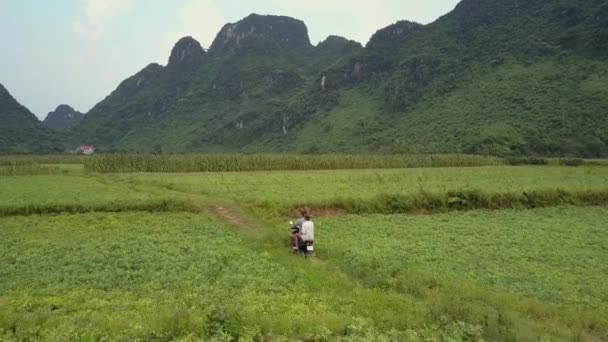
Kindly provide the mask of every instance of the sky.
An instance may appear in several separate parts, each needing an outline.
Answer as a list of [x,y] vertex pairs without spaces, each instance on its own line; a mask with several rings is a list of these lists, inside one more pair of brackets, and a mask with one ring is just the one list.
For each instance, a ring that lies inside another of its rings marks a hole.
[[60,104],[67,104],[84,113],[111,93],[120,82],[153,62],[166,65],[172,46],[183,36],[193,36],[205,48],[209,47],[215,36],[224,24],[237,22],[251,13],[285,15],[303,20],[307,25],[312,43],[316,44],[330,35],[339,35],[365,44],[376,31],[399,20],[409,20],[427,24],[452,10],[459,0],[228,0],[0,0],[0,81],[18,101],[42,119]]

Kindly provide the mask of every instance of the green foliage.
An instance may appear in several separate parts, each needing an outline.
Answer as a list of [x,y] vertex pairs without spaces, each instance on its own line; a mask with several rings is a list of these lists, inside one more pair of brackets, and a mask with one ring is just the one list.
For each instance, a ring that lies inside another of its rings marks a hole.
[[36,175],[41,175],[56,174],[62,172],[62,168],[55,166],[46,166],[38,164],[31,164],[29,165],[18,165],[0,166],[0,176],[13,176]]
[[30,165],[33,164],[82,164],[86,157],[81,155],[32,155],[22,156],[11,155],[7,156],[0,156],[0,166]]
[[[439,211],[449,209],[449,199],[461,196],[470,200],[467,204],[485,208],[514,206],[529,207],[535,203],[542,204],[545,196],[550,203],[559,204],[562,200],[572,196],[572,201],[576,202],[577,194],[589,195],[587,202],[594,203],[593,195],[605,193],[608,188],[608,168],[591,166],[573,168],[552,166],[538,167],[534,166],[520,167],[501,166],[497,167],[451,168],[418,168],[398,170],[337,170],[298,172],[212,173],[188,174],[134,174],[112,175],[112,177],[125,181],[129,184],[154,185],[173,190],[232,200],[240,203],[252,205],[283,215],[295,208],[308,206],[316,208],[339,206],[355,212],[391,212],[391,203],[396,202],[397,207],[412,208],[423,204],[426,208],[435,202]],[[456,201],[451,206],[458,207]],[[602,204],[601,196],[597,203]]]
[[59,142],[60,138],[58,134],[54,132],[40,123],[34,114],[17,102],[5,88],[0,83],[0,129],[2,133],[0,135],[0,155],[9,154],[52,153],[62,152],[63,148]]
[[513,157],[507,159],[507,164],[516,166],[523,165],[545,165],[550,164],[548,160],[544,158],[536,158],[532,157],[528,158],[522,157]]
[[570,166],[577,166],[584,165],[585,161],[581,159],[559,159],[559,165]]
[[391,214],[396,213],[435,213],[481,209],[529,209],[565,205],[588,206],[608,206],[608,190],[596,191],[567,191],[559,190],[527,191],[520,193],[490,193],[478,190],[460,191],[452,191],[445,193],[429,193],[423,192],[409,195],[399,194],[383,194],[367,200],[341,198],[314,205],[304,202],[296,207],[315,207],[315,206],[340,209],[346,212],[358,214],[371,213]]
[[33,156],[30,155],[26,156],[0,156],[0,176],[13,176],[36,175],[44,175],[62,173],[66,173],[77,169],[83,160],[83,156],[63,155],[43,155]]
[[361,340],[375,336],[461,336],[479,337],[481,328],[462,323],[447,323],[426,328],[409,318],[415,313],[407,307],[413,305],[406,296],[377,293],[319,271],[309,270],[298,260],[286,260],[282,253],[277,255],[258,250],[251,239],[246,240],[216,221],[193,214],[96,214],[50,216],[42,222],[36,216],[2,219],[0,264],[0,336],[9,340],[66,340],[81,339],[104,340],[283,340],[287,339],[306,340]]
[[[153,63],[120,84],[116,90],[93,108],[79,125],[61,137],[66,146],[93,144],[106,151],[141,152],[227,152],[270,153],[281,152],[330,153],[463,153],[512,157],[527,157],[608,158],[607,90],[608,75],[606,17],[608,6],[605,0],[487,1],[464,0],[451,12],[428,26],[402,21],[378,31],[364,48],[357,43],[333,36],[316,46],[310,44],[306,27],[301,21],[286,17],[252,15],[223,28],[208,51],[204,51],[192,38],[186,38],[177,43],[167,68]],[[0,153],[21,153],[61,151],[56,133],[41,129],[32,114],[12,101],[0,101],[0,114],[11,129],[0,137]],[[178,57],[183,50],[189,57],[182,63]]]
[[[606,209],[559,206],[551,209],[487,211],[471,210],[477,208],[526,208],[564,204],[605,206],[608,201],[608,168],[591,165],[563,167],[552,164],[548,166],[512,166],[310,171],[98,174],[73,173],[64,175],[0,177],[0,294],[0,340],[212,340],[427,341],[548,340],[560,341],[605,339],[608,330],[606,296],[603,243]],[[337,205],[350,202],[352,212],[404,212],[404,202],[418,213],[460,209],[466,212],[437,215],[383,215],[314,217],[317,229],[316,259],[305,260],[287,255],[285,214],[299,204]],[[251,156],[253,161],[282,162],[277,156]]]
[[67,105],[61,105],[56,108],[56,110],[49,113],[48,114],[43,121],[43,123],[45,126],[55,130],[64,130],[73,126],[80,122],[83,118],[84,114],[77,111],[71,107]]
[[87,171],[103,173],[136,172],[167,172],[171,173],[184,172],[252,171],[293,170],[325,170],[348,169],[379,169],[425,167],[466,167],[496,165],[503,164],[498,158],[470,155],[346,155],[321,155],[255,154],[249,155],[227,154],[168,155],[143,155],[107,154],[99,155],[84,159],[84,164]]
[[[608,107],[605,94],[606,75],[604,14],[608,6],[603,0],[589,4],[583,1],[487,1],[482,4],[464,0],[454,10],[431,25],[425,26],[403,21],[378,31],[364,49],[344,39],[333,37],[315,47],[309,45],[302,22],[284,18],[253,16],[223,30],[191,80],[184,80],[178,94],[162,78],[125,96],[120,88],[94,110],[78,134],[78,141],[99,144],[106,148],[147,151],[160,144],[164,151],[184,152],[197,151],[217,152],[236,151],[260,152],[293,151],[312,153],[380,151],[386,153],[467,153],[503,156],[529,156],[606,157],[608,142],[605,114]],[[273,31],[274,26],[286,26],[282,32]],[[242,42],[233,40],[236,35],[245,37]],[[143,70],[135,79],[146,75]]]
[[140,211],[194,211],[199,210],[190,203],[174,196],[148,193],[113,184],[108,184],[99,180],[83,176],[58,175],[48,176],[17,177],[0,177],[0,216],[58,213],[67,212],[73,213],[99,211],[104,212]]
[[[414,295],[434,303],[438,316],[453,314],[454,318],[485,325],[487,334],[502,319],[517,325],[516,312],[552,322],[557,326],[588,327],[603,337],[608,326],[608,307],[603,299],[608,295],[608,287],[604,279],[606,273],[603,267],[607,251],[594,247],[606,243],[607,212],[606,208],[588,208],[561,207],[528,211],[512,210],[492,212],[476,211],[465,213],[424,216],[378,215],[325,218],[317,220],[321,253],[328,259],[339,264],[341,269],[373,287],[388,291],[394,290]],[[523,326],[511,331],[517,340],[527,340]],[[504,332],[495,331],[499,335],[487,337],[491,340],[505,338]]]
[[580,87],[587,80],[586,72],[603,74],[607,72],[605,65],[590,61],[567,60],[559,63],[539,62],[529,66],[508,63],[476,74],[470,74],[453,91],[440,98],[421,99],[408,113],[409,123],[387,131],[388,135],[405,137],[400,142],[402,152],[420,151],[424,152],[445,151],[464,151],[468,153],[488,154],[501,156],[544,155],[599,157],[607,152],[604,133],[606,97],[593,96]]

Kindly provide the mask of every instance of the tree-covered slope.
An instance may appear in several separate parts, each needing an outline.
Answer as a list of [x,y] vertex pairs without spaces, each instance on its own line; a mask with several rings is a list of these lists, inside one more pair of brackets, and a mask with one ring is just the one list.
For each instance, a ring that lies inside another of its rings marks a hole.
[[[333,92],[341,100],[332,110],[313,114],[315,120],[303,119],[300,124],[308,135],[322,127],[324,136],[313,139],[302,138],[291,147],[302,150],[330,150],[357,149],[396,152],[463,152],[514,155],[522,154],[571,155],[591,157],[608,156],[608,54],[606,28],[608,1],[518,1],[464,0],[452,12],[429,25],[423,26],[408,22],[400,22],[377,32],[361,54],[330,72],[329,81],[339,84]],[[347,70],[359,70],[360,77],[347,79],[341,76]],[[359,123],[349,127],[342,122],[346,116]],[[312,102],[303,101],[295,110],[310,107]],[[347,136],[338,147],[339,136]]]
[[[90,111],[80,125],[73,130],[74,142],[91,143],[106,149],[134,150],[207,151],[243,149],[273,131],[283,136],[289,123],[283,112],[284,103],[297,92],[311,82],[317,68],[337,62],[341,57],[359,52],[363,49],[360,44],[337,37],[332,37],[315,49],[310,43],[306,26],[300,21],[286,17],[252,15],[237,23],[226,25],[218,35],[208,51],[204,51],[196,41],[188,37],[176,44],[166,67],[153,64],[126,80],[109,96]],[[195,56],[186,65],[180,56]]]
[[34,114],[16,101],[6,89],[0,83],[0,154],[19,153],[43,153],[58,152],[63,150],[56,134],[46,127],[44,127]]
[[364,49],[360,44],[333,36],[316,46],[310,44],[306,26],[301,21],[286,17],[252,15],[238,22],[225,25],[206,52],[195,40],[187,38],[177,43],[167,66],[151,65],[125,81],[109,96],[95,107],[73,131],[73,142],[95,144],[105,149],[187,151],[402,152],[464,152],[506,155],[567,155],[591,157],[608,156],[608,0],[463,0],[453,11],[428,26],[402,21],[378,31]]

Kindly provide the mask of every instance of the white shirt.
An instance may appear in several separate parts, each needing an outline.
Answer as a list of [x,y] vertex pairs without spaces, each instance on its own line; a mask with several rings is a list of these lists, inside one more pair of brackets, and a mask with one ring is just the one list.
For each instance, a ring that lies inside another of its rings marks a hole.
[[314,241],[314,223],[311,221],[306,221],[302,224],[301,233],[302,240],[307,241]]

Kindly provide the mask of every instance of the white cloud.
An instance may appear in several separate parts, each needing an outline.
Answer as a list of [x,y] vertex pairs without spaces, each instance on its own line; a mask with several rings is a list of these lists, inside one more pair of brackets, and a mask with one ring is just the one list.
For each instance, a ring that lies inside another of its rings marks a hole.
[[[376,30],[388,24],[395,15],[392,10],[392,5],[385,3],[390,1],[385,1],[381,4],[376,1],[359,1],[355,2],[348,0],[292,0],[288,2],[279,0],[273,0],[276,7],[283,11],[297,17],[300,13],[304,16],[311,16],[328,26],[334,28],[341,29],[342,31],[325,32],[326,35],[331,34],[336,34],[365,43]],[[319,29],[309,26],[313,40],[326,38],[324,37],[314,37],[314,33]]]
[[84,5],[84,19],[75,21],[72,24],[73,32],[82,40],[88,43],[98,40],[105,31],[105,27],[110,19],[115,16],[131,9],[133,5],[134,0],[80,0]]
[[188,3],[178,10],[177,15],[179,19],[180,25],[179,29],[169,31],[166,35],[166,46],[169,49],[181,38],[185,36],[191,36],[200,42],[206,50],[211,44],[216,35],[227,21],[217,1],[215,0],[190,0]]
[[424,23],[428,23],[437,17],[438,12],[446,12],[454,6],[459,0],[428,0],[424,2],[409,0],[385,0],[363,1],[341,0],[271,0],[274,8],[281,12],[305,20],[309,25],[312,42],[324,39],[329,34],[335,34],[359,41],[365,44],[376,31],[399,20],[409,19]]

